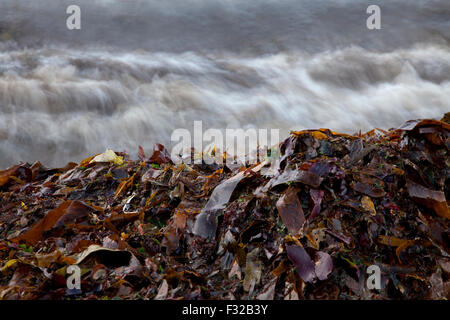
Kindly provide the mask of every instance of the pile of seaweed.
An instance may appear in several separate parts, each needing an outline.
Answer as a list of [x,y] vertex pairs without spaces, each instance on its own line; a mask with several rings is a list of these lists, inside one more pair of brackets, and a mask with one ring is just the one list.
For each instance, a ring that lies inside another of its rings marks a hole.
[[[124,152],[108,151],[62,168],[49,169],[38,163],[16,165],[0,173],[0,299],[388,299],[448,299],[450,294],[449,189],[450,136],[448,117],[441,120],[410,120],[400,128],[386,131],[379,129],[353,135],[340,134],[326,129],[293,132],[286,140],[268,151],[266,157],[256,164],[175,164],[165,148],[158,144],[149,158],[140,147],[138,160],[133,160]],[[373,264],[380,269],[380,288],[367,270]],[[80,287],[74,277],[73,264],[80,269]]]

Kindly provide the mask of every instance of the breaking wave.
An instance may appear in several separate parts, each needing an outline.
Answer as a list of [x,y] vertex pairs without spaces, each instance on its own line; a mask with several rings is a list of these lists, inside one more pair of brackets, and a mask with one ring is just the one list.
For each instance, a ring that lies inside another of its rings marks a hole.
[[292,129],[327,127],[349,133],[374,127],[387,128],[400,125],[404,120],[423,117],[437,118],[450,109],[450,49],[444,46],[424,45],[380,54],[356,47],[313,54],[293,52],[253,57],[235,54],[206,55],[190,52],[185,53],[111,52],[97,49],[90,52],[48,47],[4,52],[0,54],[0,94],[2,107],[0,111],[0,143],[1,165],[5,166],[19,160],[30,161],[37,159],[52,165],[62,164],[70,160],[79,160],[89,154],[102,151],[107,147],[122,150],[135,151],[139,143],[149,149],[155,141],[169,144],[171,132],[177,128],[192,129],[193,121],[202,119],[204,128],[280,128],[282,137]]
[[82,9],[82,30],[74,32],[65,28],[65,10],[72,0],[1,0],[0,5],[0,158],[0,168],[22,161],[32,162],[38,160],[50,166],[59,166],[111,148],[133,153],[140,144],[148,151],[156,141],[170,146],[170,135],[177,127],[192,130],[194,121],[202,120],[204,130],[211,128],[279,128],[282,138],[292,129],[325,127],[349,133],[374,127],[386,128],[399,126],[406,120],[417,118],[440,118],[450,107],[450,2],[446,0],[377,0],[382,9],[382,30],[370,31],[365,28],[367,0],[271,0],[249,1],[223,0],[137,0],[132,2],[112,0],[77,0]]

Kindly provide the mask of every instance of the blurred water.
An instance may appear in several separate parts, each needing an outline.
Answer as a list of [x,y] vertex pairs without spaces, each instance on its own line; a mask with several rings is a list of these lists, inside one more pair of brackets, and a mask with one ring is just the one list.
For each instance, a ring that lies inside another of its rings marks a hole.
[[[38,160],[53,166],[80,159],[109,147],[134,153],[141,144],[147,151],[156,141],[170,145],[170,135],[175,128],[192,129],[194,120],[203,120],[203,128],[280,128],[282,138],[292,129],[327,127],[350,133],[375,127],[390,128],[412,118],[438,118],[450,110],[450,1],[362,1],[354,0],[332,1],[237,1],[187,0],[181,1],[51,1],[3,0],[0,4],[0,157],[0,168],[17,162]],[[82,10],[82,31],[68,31],[65,26],[65,9],[68,4],[79,4]],[[369,4],[379,4],[382,10],[382,30],[370,31],[365,28],[366,9]]]

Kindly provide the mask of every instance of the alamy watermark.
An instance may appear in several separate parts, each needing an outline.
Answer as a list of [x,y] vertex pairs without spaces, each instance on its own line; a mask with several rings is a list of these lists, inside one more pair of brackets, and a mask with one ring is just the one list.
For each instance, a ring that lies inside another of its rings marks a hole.
[[75,265],[71,265],[67,267],[66,272],[66,273],[70,275],[67,279],[66,282],[67,288],[70,290],[81,290],[81,270],[79,266]]
[[80,30],[81,28],[81,8],[77,5],[69,5],[66,10],[66,14],[70,14],[69,15],[66,20],[66,23],[67,29],[72,30]]
[[379,6],[377,5],[371,5],[367,8],[366,13],[371,15],[366,19],[366,25],[369,30],[374,30],[374,29],[378,30],[381,29],[381,10]]
[[[81,10],[80,6],[76,5],[71,5],[67,7],[66,12],[69,15],[66,20],[66,25],[68,30],[81,30]],[[377,5],[369,5],[366,10],[366,14],[370,14],[366,21],[366,25],[367,29],[372,30],[377,30],[381,29],[381,8]]]
[[367,288],[370,290],[376,289],[377,290],[381,290],[381,271],[379,266],[375,265],[372,265],[367,268],[367,274],[369,275],[367,279],[366,284]]
[[280,136],[279,129],[256,129],[252,128],[246,129],[241,128],[220,130],[215,128],[204,129],[202,121],[194,121],[193,134],[188,129],[182,128],[174,130],[171,136],[171,141],[175,144],[171,150],[171,155],[173,162],[183,162],[187,164],[199,164],[203,163],[210,164],[218,164],[222,165],[224,162],[228,164],[239,162],[250,164],[255,164],[260,162],[269,157],[273,158],[276,157],[271,148],[278,145],[280,141]]
[[[81,292],[81,268],[77,265],[69,265],[66,272],[69,276],[66,281],[67,289],[76,291]],[[379,266],[375,265],[372,265],[367,268],[366,272],[368,277],[366,281],[366,285],[369,290],[382,290],[381,283],[381,271]]]

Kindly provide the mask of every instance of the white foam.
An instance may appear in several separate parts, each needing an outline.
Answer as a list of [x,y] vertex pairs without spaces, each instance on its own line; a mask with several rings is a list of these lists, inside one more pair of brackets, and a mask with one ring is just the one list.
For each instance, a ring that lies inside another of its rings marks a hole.
[[148,151],[156,141],[168,145],[172,130],[179,128],[192,129],[194,120],[202,120],[205,128],[278,128],[282,138],[292,129],[328,127],[334,130],[351,133],[376,127],[387,128],[399,126],[406,120],[417,118],[439,118],[450,109],[450,49],[444,46],[430,45],[418,45],[412,48],[378,54],[356,47],[311,54],[298,51],[252,57],[229,53],[203,55],[191,52],[183,53],[113,52],[97,49],[79,51],[60,48],[44,48],[9,51],[0,54],[0,64],[3,69],[0,78],[0,166],[4,167],[20,160],[30,162],[38,159],[50,165],[61,165],[110,148],[134,152],[140,144]]

